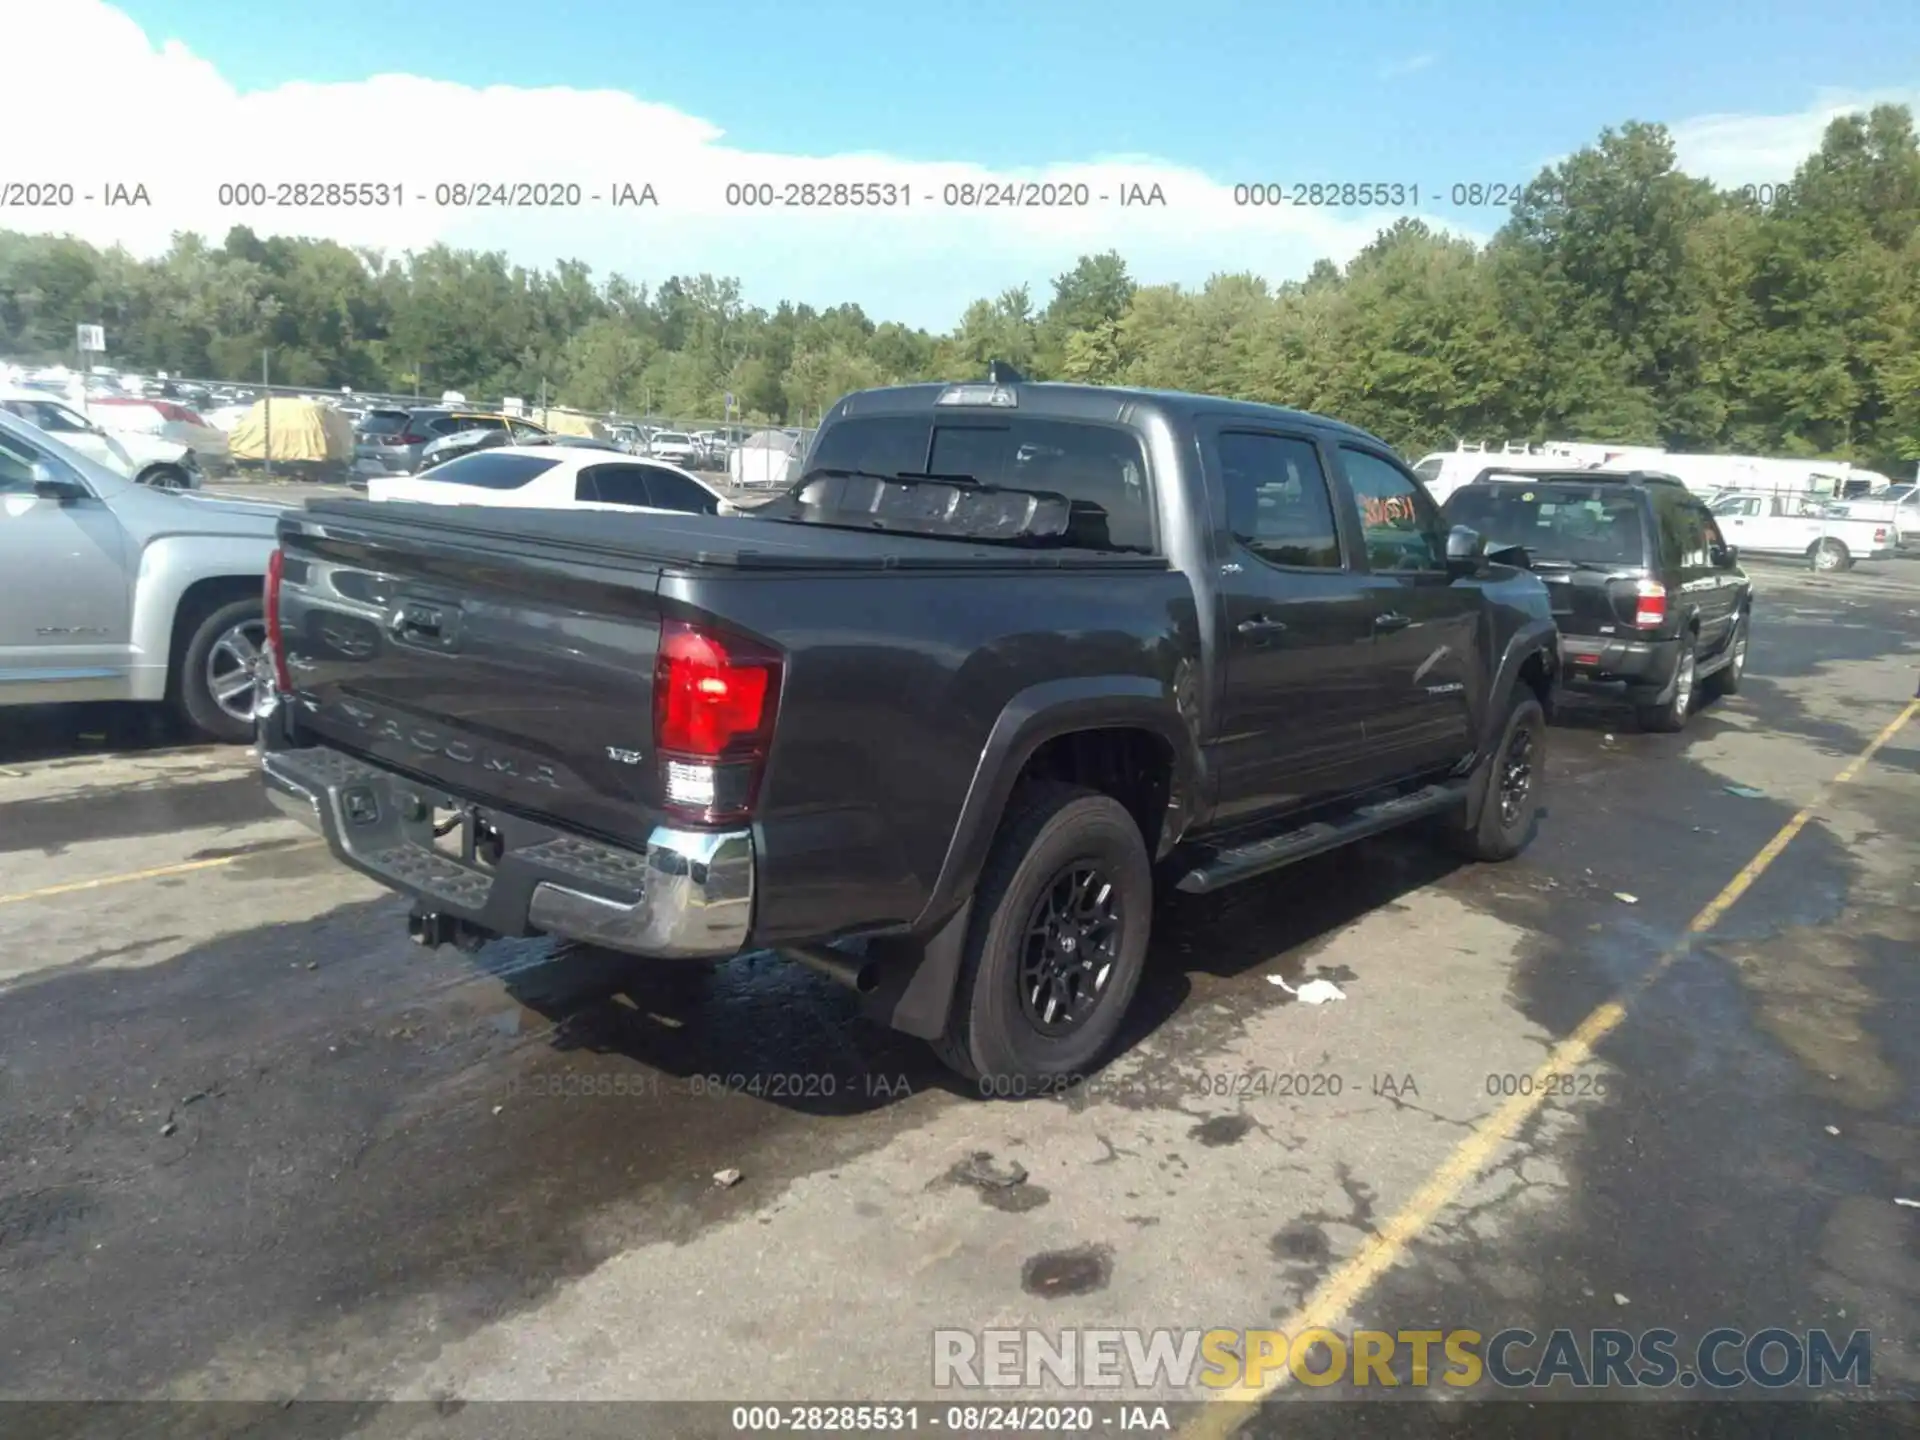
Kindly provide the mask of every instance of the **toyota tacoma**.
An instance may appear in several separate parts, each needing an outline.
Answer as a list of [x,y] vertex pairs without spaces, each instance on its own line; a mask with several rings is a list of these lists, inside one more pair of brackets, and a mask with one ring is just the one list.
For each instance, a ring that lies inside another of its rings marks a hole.
[[1311,414],[1205,396],[1035,382],[1000,371],[988,383],[902,385],[851,394],[830,409],[790,490],[735,519],[316,500],[284,516],[265,594],[272,683],[260,730],[264,784],[284,807],[321,831],[339,859],[411,898],[415,939],[468,946],[541,932],[673,964],[772,950],[862,991],[870,1016],[929,1041],[963,1076],[1041,1080],[1086,1072],[1110,1050],[1145,963],[1156,887],[1202,894],[1391,828],[1423,821],[1474,859],[1516,855],[1535,828],[1558,639],[1545,590],[1519,551],[1493,551],[1468,529],[1450,530],[1404,462],[1370,433]]

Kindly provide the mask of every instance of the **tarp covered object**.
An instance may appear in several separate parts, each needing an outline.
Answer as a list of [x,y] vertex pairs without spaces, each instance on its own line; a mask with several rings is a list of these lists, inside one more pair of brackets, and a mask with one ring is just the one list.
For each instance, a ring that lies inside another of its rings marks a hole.
[[800,449],[802,441],[781,431],[768,429],[755,432],[729,456],[728,467],[730,478],[734,484],[744,486],[765,486],[783,484],[789,477],[789,468]]
[[593,417],[573,411],[551,408],[543,411],[535,410],[529,418],[556,434],[603,440],[609,438],[606,427]]
[[[348,462],[354,454],[355,440],[351,421],[337,409],[305,400],[276,398],[256,402],[231,434],[231,454],[237,459],[297,462]],[[269,453],[267,428],[270,410],[272,431]]]

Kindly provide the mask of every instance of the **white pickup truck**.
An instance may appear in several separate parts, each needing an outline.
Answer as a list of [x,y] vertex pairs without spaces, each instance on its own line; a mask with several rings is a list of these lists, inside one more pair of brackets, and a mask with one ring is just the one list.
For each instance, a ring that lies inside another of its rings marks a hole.
[[1920,484],[1909,482],[1882,487],[1856,499],[1840,503],[1837,512],[1851,518],[1888,523],[1892,526],[1896,548],[1905,549],[1920,547]]
[[1818,571],[1849,570],[1858,560],[1887,558],[1894,553],[1894,533],[1891,522],[1848,517],[1830,502],[1810,495],[1735,490],[1715,496],[1709,505],[1727,541],[1743,554],[1805,559]]

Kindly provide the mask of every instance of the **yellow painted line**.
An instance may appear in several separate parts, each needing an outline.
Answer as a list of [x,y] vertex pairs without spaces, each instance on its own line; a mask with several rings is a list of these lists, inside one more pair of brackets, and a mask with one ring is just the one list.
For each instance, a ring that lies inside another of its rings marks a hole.
[[85,880],[53,885],[7,895],[0,895],[0,905],[54,897],[65,894],[87,891],[139,881],[202,871],[227,866],[258,853],[284,853],[288,851],[313,847],[322,843],[318,840],[303,840],[291,845],[278,846],[273,852],[256,851],[160,866]]
[[[1601,1041],[1624,1021],[1632,997],[1652,984],[1688,952],[1694,937],[1709,931],[1782,853],[1839,786],[1849,783],[1920,710],[1918,696],[1805,806],[1801,808],[1690,922],[1681,940],[1662,954],[1626,993],[1595,1008],[1533,1073],[1533,1084],[1504,1102],[1461,1143],[1403,1206],[1352,1258],[1328,1276],[1298,1310],[1277,1326],[1289,1338],[1313,1328],[1333,1328],[1364,1297],[1375,1281],[1404,1255],[1407,1249],[1490,1163],[1513,1133],[1545,1103],[1552,1075],[1583,1065]],[[1254,1414],[1261,1402],[1288,1382],[1291,1371],[1283,1368],[1272,1380],[1219,1392],[1182,1433],[1196,1440],[1225,1440]]]

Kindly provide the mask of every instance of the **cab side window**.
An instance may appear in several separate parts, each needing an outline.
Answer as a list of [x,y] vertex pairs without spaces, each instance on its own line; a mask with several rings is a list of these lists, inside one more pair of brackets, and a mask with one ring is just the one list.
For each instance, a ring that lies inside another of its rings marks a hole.
[[1408,475],[1382,457],[1343,444],[1341,459],[1362,525],[1370,568],[1379,572],[1445,570],[1445,530],[1439,514],[1426,492]]
[[1227,431],[1217,440],[1231,536],[1248,552],[1269,564],[1291,567],[1340,569],[1342,557],[1328,483],[1315,446],[1306,439],[1254,432]]

